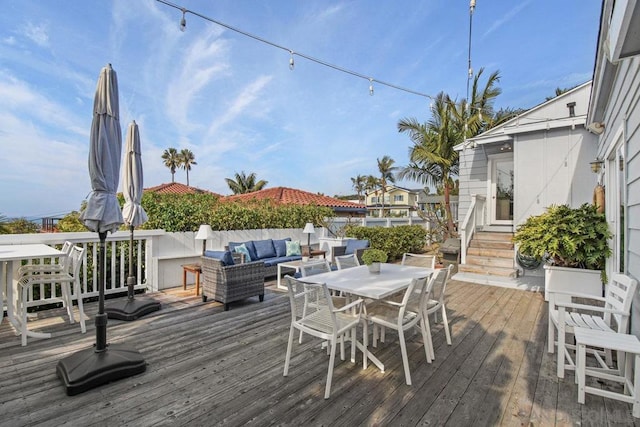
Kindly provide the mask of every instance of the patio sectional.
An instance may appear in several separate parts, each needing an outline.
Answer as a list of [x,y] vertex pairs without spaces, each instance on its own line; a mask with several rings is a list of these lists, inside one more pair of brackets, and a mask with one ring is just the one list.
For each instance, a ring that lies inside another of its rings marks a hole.
[[[225,249],[230,251],[235,255],[240,254],[240,262],[243,263],[248,259],[252,262],[257,261],[262,261],[265,266],[264,278],[276,276],[277,272],[277,265],[280,263],[302,260],[301,249],[299,242],[292,242],[291,238],[284,239],[268,239],[243,242],[230,242]],[[246,252],[240,249],[237,249],[243,245],[246,248]],[[288,249],[288,247],[294,249],[297,243],[297,251]]]

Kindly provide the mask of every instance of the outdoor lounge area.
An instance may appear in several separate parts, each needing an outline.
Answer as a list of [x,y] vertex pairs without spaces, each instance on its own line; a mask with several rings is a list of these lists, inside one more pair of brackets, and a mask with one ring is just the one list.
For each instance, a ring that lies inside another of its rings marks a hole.
[[[448,347],[441,322],[432,326],[435,361],[427,364],[419,331],[407,337],[407,350],[414,385],[406,386],[396,334],[390,332],[373,352],[386,365],[383,373],[372,364],[362,370],[362,353],[356,355],[356,364],[336,358],[330,399],[323,399],[328,357],[319,340],[308,338],[294,346],[288,377],[282,377],[290,322],[288,294],[275,288],[274,280],[266,283],[264,303],[253,297],[238,303],[228,312],[216,301],[203,302],[191,286],[185,291],[181,286],[150,294],[161,303],[163,308],[133,322],[108,320],[108,342],[126,344],[140,351],[148,365],[146,372],[69,397],[55,373],[56,362],[69,354],[92,345],[96,339],[93,321],[98,303],[86,301],[87,334],[80,334],[76,325],[68,325],[64,308],[37,313],[39,319],[29,322],[32,329],[53,333],[53,339],[31,339],[25,348],[5,318],[0,327],[0,425],[20,426],[25,425],[167,425],[400,425],[437,424],[464,425],[634,425],[630,404],[587,394],[585,405],[578,404],[573,372],[562,380],[557,378],[555,355],[547,353],[547,305],[540,293],[451,281],[447,289],[447,308],[453,343]],[[594,381],[590,386],[603,387]]]

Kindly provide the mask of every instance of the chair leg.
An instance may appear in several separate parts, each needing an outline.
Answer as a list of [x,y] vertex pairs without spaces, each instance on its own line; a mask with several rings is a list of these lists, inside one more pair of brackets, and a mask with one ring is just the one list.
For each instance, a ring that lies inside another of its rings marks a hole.
[[424,315],[420,321],[420,327],[422,335],[424,348],[425,348],[426,359],[428,363],[432,363],[431,355],[430,342],[431,340],[429,334],[427,334],[427,328]]
[[77,298],[80,322],[81,327],[81,331],[82,333],[86,333],[85,315],[84,312],[83,305],[83,301],[81,287],[79,281],[77,281],[75,286],[76,290],[75,290]]
[[402,356],[406,382],[407,385],[411,385],[411,377],[409,369],[408,359],[407,354],[404,332],[401,328],[398,332]]
[[[27,343],[27,305],[28,291],[28,287],[26,284],[22,289],[22,296],[21,301],[19,301],[18,305],[20,309],[21,321],[20,327],[21,339],[21,345],[26,347]],[[7,301],[8,304],[13,302]],[[10,282],[7,286],[11,286]]]
[[327,380],[325,390],[325,394],[324,399],[328,399],[330,395],[331,384],[332,380],[332,375],[334,366],[336,349],[337,343],[337,337],[334,335],[331,341],[331,349],[327,376]]
[[294,337],[294,329],[293,325],[291,325],[290,330],[287,349],[286,353],[284,371],[283,376],[287,376],[288,374],[290,359],[292,348]]
[[563,316],[559,319],[558,326],[558,332],[557,343],[558,341],[557,350],[557,378],[564,378],[564,373],[565,351],[565,328]]
[[367,369],[368,359],[368,321],[363,319],[363,369]]
[[356,349],[357,336],[357,332],[356,328],[352,328],[351,331],[351,359],[350,359],[352,363],[355,363]]
[[443,323],[445,331],[446,339],[448,345],[452,345],[452,343],[449,325],[448,324],[448,320],[446,312],[446,308],[444,304],[442,306],[442,313]]
[[[63,300],[63,306],[66,308],[69,319],[69,323],[71,324],[75,323],[75,317],[73,313],[73,307],[70,288],[68,281],[63,283],[61,283],[61,287]],[[52,282],[52,286],[56,286],[53,284]]]

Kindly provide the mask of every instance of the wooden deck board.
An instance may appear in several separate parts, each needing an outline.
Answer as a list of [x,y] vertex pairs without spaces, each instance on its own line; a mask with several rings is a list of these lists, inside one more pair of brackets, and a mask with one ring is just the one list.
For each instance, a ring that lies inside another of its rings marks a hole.
[[634,424],[630,405],[587,394],[587,405],[579,405],[572,372],[563,381],[555,378],[555,358],[546,351],[547,321],[546,306],[541,295],[524,291],[451,281],[448,290],[448,308],[453,344],[447,346],[442,325],[431,322],[436,359],[427,364],[420,333],[409,334],[407,343],[413,386],[406,386],[396,333],[388,330],[386,342],[371,350],[386,364],[382,373],[373,365],[362,371],[362,355],[358,352],[355,365],[349,361],[349,346],[346,361],[336,359],[330,400],[323,399],[328,359],[318,340],[307,336],[302,345],[294,345],[289,377],[282,376],[290,321],[287,294],[269,287],[264,303],[254,298],[233,305],[226,313],[218,302],[203,303],[191,290],[178,289],[151,295],[162,304],[162,309],[132,322],[108,321],[108,341],[125,343],[140,351],[148,365],[146,372],[68,398],[55,374],[56,363],[65,356],[95,343],[94,319],[98,304],[86,302],[87,334],[80,333],[78,324],[69,325],[58,309],[39,314],[29,327],[55,334],[50,340],[31,339],[25,348],[5,319],[0,327],[0,426],[71,425],[130,425],[135,426],[168,425],[404,425],[433,424],[468,425],[607,425]]

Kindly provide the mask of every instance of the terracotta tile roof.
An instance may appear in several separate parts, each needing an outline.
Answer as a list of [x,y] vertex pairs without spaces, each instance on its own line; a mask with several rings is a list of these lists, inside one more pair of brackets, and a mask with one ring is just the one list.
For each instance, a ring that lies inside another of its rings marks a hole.
[[151,192],[159,194],[187,194],[206,193],[214,195],[219,197],[223,197],[222,195],[206,190],[195,187],[185,185],[185,184],[173,182],[174,183],[169,183],[161,184],[157,186],[144,189],[144,192]]
[[227,196],[223,198],[223,201],[240,201],[261,200],[269,199],[281,204],[290,204],[307,205],[312,204],[329,207],[339,210],[366,210],[366,206],[335,198],[316,194],[296,189],[284,187],[274,187],[250,193]]

